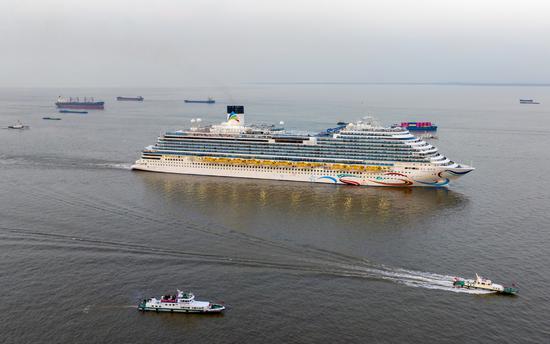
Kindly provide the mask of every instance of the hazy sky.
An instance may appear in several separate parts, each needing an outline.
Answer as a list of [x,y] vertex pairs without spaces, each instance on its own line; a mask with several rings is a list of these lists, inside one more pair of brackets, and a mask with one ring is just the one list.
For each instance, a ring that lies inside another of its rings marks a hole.
[[146,0],[0,0],[0,86],[182,86],[196,84],[224,84],[260,81],[404,82],[449,81],[472,82],[521,82],[550,83],[550,1],[520,0],[356,0],[325,1],[321,0]]

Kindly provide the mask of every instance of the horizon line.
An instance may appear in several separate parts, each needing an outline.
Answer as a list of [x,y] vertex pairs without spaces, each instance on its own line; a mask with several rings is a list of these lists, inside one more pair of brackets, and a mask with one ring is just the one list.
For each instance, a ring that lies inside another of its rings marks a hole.
[[349,82],[345,81],[275,81],[271,82],[267,81],[258,81],[254,82],[245,82],[242,84],[263,84],[270,85],[268,84],[277,85],[277,84],[284,85],[361,85],[407,85],[412,86],[419,85],[417,86],[427,85],[450,86],[527,86],[546,87],[550,86],[550,83],[524,82],[459,82],[455,81],[443,82],[389,82],[365,81],[353,81]]
[[[424,86],[494,86],[511,87],[515,86],[520,87],[550,87],[550,82],[471,82],[459,82],[455,81],[441,82],[433,82],[429,81],[421,82],[406,82],[400,81],[392,82],[370,81],[251,81],[247,82],[240,82],[239,85],[383,85]],[[202,84],[193,86],[185,85],[129,86],[121,85],[98,85],[56,86],[21,86],[23,85],[16,86],[0,85],[0,89],[7,89],[51,88],[111,88],[115,89],[120,88],[145,89],[166,89],[175,88],[198,87],[220,87],[215,85]]]

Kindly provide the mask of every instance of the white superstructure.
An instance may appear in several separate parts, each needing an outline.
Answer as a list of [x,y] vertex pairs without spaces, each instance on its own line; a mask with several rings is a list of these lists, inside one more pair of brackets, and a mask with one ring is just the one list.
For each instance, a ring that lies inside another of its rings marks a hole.
[[273,126],[245,126],[243,106],[228,106],[227,121],[218,125],[195,127],[185,131],[168,132],[159,137],[157,143],[144,149],[141,157],[131,168],[138,170],[173,173],[249,178],[375,186],[445,186],[452,180],[472,171],[472,167],[453,162],[439,153],[436,147],[412,135],[405,129],[398,127],[384,127],[369,118],[330,129],[315,135],[291,134]]

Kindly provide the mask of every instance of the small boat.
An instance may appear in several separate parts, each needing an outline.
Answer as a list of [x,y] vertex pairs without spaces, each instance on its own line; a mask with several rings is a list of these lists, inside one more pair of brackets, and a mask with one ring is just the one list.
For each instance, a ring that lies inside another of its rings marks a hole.
[[410,131],[435,131],[437,130],[437,126],[431,122],[401,122],[401,124],[395,126],[405,128]]
[[143,311],[168,312],[197,313],[219,313],[225,310],[225,306],[205,301],[196,301],[193,293],[189,292],[184,292],[180,290],[177,290],[177,295],[164,295],[159,299],[155,298],[143,299],[138,306],[138,310]]
[[350,123],[346,122],[341,121],[336,123],[338,124],[336,125],[341,126],[345,126],[349,124]]
[[492,283],[492,280],[485,279],[480,276],[476,273],[476,279],[474,280],[460,279],[462,278],[455,277],[453,283],[453,287],[458,288],[477,289],[491,291],[497,293],[511,295],[515,295],[520,291],[514,287],[504,287],[503,285]]
[[117,99],[115,100],[120,101],[142,101],[145,99],[141,96],[135,97],[129,97],[119,96],[115,98]]
[[89,112],[87,111],[73,110],[69,110],[63,109],[58,111],[61,113],[71,113],[86,114]]
[[535,105],[536,104],[540,104],[540,103],[532,99],[521,99],[519,100],[520,104],[531,104]]
[[189,100],[187,99],[183,101],[186,103],[204,103],[211,104],[215,103],[215,101],[212,97],[208,97],[208,99],[206,100]]
[[57,117],[42,117],[43,120],[61,120],[61,118]]
[[29,129],[29,126],[25,125],[24,125],[19,121],[16,122],[18,123],[14,125],[10,125],[6,128],[9,129],[19,129],[17,130]]

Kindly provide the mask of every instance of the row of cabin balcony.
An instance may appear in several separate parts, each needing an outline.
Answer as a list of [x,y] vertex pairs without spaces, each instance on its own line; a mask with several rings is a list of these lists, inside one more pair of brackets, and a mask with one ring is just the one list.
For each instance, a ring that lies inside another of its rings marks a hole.
[[[410,151],[426,151],[419,149],[415,149],[409,146],[399,146],[379,144],[380,145],[341,145],[337,146],[323,145],[310,146],[306,145],[287,145],[283,146],[268,144],[253,145],[249,144],[233,143],[224,143],[224,144],[204,142],[173,142],[159,141],[156,145],[167,145],[177,147],[177,146],[186,147],[239,147],[268,149],[293,150],[298,150],[302,149],[309,150],[313,149],[317,150],[325,148],[340,150],[349,149],[353,150],[381,148],[388,148],[385,150]],[[431,146],[427,148],[433,148]]]
[[323,148],[323,147],[340,149],[347,148],[353,148],[362,147],[369,148],[373,147],[390,148],[394,148],[400,150],[415,150],[416,147],[412,147],[408,145],[398,144],[390,144],[384,143],[382,144],[378,142],[374,144],[367,144],[359,143],[351,145],[336,144],[334,143],[312,145],[294,144],[290,143],[282,145],[280,144],[273,144],[265,142],[251,144],[247,142],[224,142],[198,141],[176,141],[159,139],[158,143],[163,144],[181,145],[183,146],[187,145],[206,144],[210,146],[233,147],[254,147],[256,146],[267,147],[271,146],[275,148],[281,149],[304,148]]
[[[184,151],[180,150],[176,151],[170,150],[158,150],[157,153],[167,154],[189,155],[200,156],[217,156],[234,155],[239,157],[246,156],[256,156],[262,159],[270,159],[273,157],[277,157],[299,161],[301,161],[307,158],[320,159],[350,159],[350,155],[332,155],[328,156],[325,154],[321,155],[308,155],[300,156],[283,154],[271,155],[261,154],[263,155],[257,155],[253,152],[222,151],[205,151],[207,150],[199,151],[196,150],[192,151]],[[356,160],[392,161],[409,162],[430,162],[427,159],[418,157],[419,158],[407,158],[393,156],[381,155],[365,155],[361,156],[354,156],[355,161]]]
[[162,144],[157,146],[158,148],[179,149],[188,149],[199,150],[212,149],[218,151],[232,151],[236,150],[241,151],[271,152],[298,153],[309,153],[314,152],[320,154],[332,154],[336,153],[355,154],[378,152],[389,154],[406,155],[411,155],[415,153],[424,153],[421,151],[416,151],[408,149],[377,149],[373,148],[353,149],[351,146],[350,149],[340,149],[328,151],[324,151],[321,149],[314,147],[310,149],[299,147],[294,147],[291,149],[286,149],[282,150],[275,147],[262,147],[250,146],[246,147],[240,146],[221,146],[211,145],[207,146],[193,145],[182,145]]
[[[246,142],[258,142],[258,144],[265,143],[275,143],[284,145],[289,144],[294,144],[296,143],[282,142],[277,142],[277,138],[282,141],[287,141],[291,138],[286,137],[265,139],[260,140],[251,138],[229,137],[218,137],[218,136],[210,138],[201,136],[192,138],[188,137],[180,137],[166,136],[159,137],[159,140],[182,141],[221,142],[237,142],[241,141]],[[334,139],[318,138],[293,138],[302,145],[313,145],[322,143],[333,144],[350,143],[354,144],[363,143],[371,143],[375,144],[381,142],[380,139],[373,139],[369,140],[368,138],[359,140],[355,139],[333,138]],[[411,143],[400,139],[392,139],[390,138],[383,141],[386,144],[397,144],[401,145]]]

